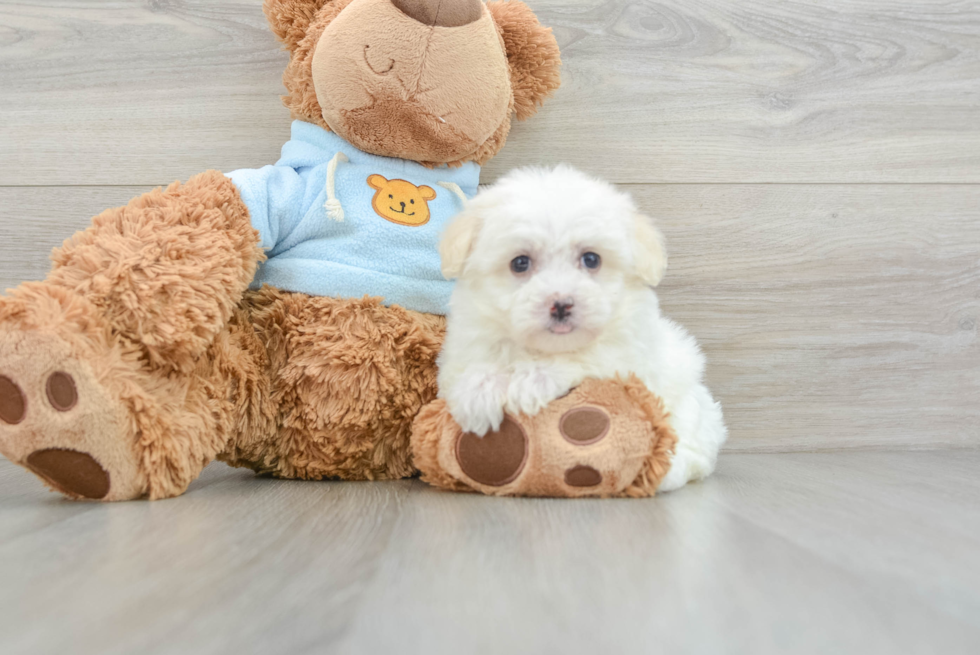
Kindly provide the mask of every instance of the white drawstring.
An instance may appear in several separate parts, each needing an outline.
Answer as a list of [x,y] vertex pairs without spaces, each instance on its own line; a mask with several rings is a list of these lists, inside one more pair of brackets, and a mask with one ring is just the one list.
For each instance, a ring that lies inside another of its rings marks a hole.
[[345,163],[349,162],[348,157],[342,152],[338,151],[328,164],[326,179],[326,191],[327,199],[324,205],[328,218],[338,222],[343,222],[345,217],[343,208],[341,202],[336,198],[335,181],[336,171],[339,163]]
[[467,197],[458,184],[450,182],[437,182],[438,185],[454,193],[459,199],[464,209],[469,201]]

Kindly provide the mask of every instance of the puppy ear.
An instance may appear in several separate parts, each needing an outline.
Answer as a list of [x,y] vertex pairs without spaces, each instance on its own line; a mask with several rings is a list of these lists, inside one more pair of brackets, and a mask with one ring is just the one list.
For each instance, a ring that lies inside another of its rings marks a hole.
[[263,9],[272,30],[278,38],[291,52],[305,36],[310,24],[320,9],[325,5],[334,0],[264,0]]
[[534,115],[545,99],[551,96],[560,85],[560,50],[551,29],[543,27],[529,7],[518,0],[488,2],[486,6],[493,18],[503,39],[510,68],[510,77],[515,100],[515,111],[518,120],[524,120]]
[[449,280],[457,278],[462,274],[467,260],[472,250],[476,238],[482,226],[482,220],[474,215],[460,214],[448,227],[443,234],[439,247],[442,275]]
[[633,249],[635,270],[642,280],[651,286],[657,286],[664,276],[667,266],[667,255],[664,236],[660,230],[655,227],[651,219],[636,212],[634,216],[634,242]]

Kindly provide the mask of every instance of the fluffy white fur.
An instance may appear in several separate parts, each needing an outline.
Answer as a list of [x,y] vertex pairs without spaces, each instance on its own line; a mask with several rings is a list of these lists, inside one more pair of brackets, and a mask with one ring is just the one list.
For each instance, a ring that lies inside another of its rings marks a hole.
[[[490,188],[481,192],[448,228],[440,247],[444,276],[459,279],[452,298],[445,345],[439,359],[439,391],[462,429],[482,435],[499,427],[505,412],[533,414],[589,377],[606,378],[633,372],[663,400],[679,439],[670,470],[658,489],[671,490],[710,474],[727,433],[720,408],[702,382],[705,361],[695,341],[682,327],[662,316],[654,289],[667,269],[663,237],[652,221],[638,212],[630,196],[565,165],[553,169],[524,169],[513,171]],[[521,256],[531,259],[528,272],[514,273],[511,262]],[[594,270],[595,257],[583,258],[586,253],[596,253],[602,261]]]

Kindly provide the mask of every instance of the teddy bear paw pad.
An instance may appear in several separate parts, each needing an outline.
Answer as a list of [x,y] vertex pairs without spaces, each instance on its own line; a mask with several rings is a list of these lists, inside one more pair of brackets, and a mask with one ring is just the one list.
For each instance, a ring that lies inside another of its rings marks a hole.
[[577,407],[566,412],[559,421],[559,433],[569,442],[578,445],[589,445],[599,442],[608,434],[611,427],[611,420],[606,412],[596,407]]
[[26,400],[24,395],[19,386],[9,378],[5,376],[0,376],[0,420],[11,425],[15,425],[21,422],[24,418],[26,414]]
[[85,453],[66,449],[50,448],[33,452],[27,457],[26,464],[30,470],[56,488],[69,495],[95,500],[104,498],[108,494],[110,487],[109,475],[94,458]]
[[480,437],[472,433],[461,433],[456,443],[456,459],[463,473],[477,483],[492,487],[499,487],[510,483],[518,477],[526,464],[528,453],[528,438],[523,428],[516,421],[506,416],[499,430]]
[[564,478],[566,484],[572,487],[582,488],[595,487],[602,483],[603,477],[599,471],[589,466],[579,465],[568,469],[565,473]]
[[58,411],[65,412],[69,411],[76,405],[78,398],[77,391],[74,380],[71,375],[60,371],[56,371],[49,376],[45,385],[47,398],[51,405]]
[[[105,470],[88,454],[72,450],[57,448],[48,448],[32,452],[26,459],[26,467],[53,486],[70,495],[93,499],[100,499],[106,496],[109,490],[109,477]],[[11,425],[18,424],[26,418],[27,401],[24,393],[16,383],[8,377],[0,375],[0,420]],[[49,375],[45,386],[47,400],[56,411],[66,412],[74,408],[79,397],[72,376],[59,370]]]

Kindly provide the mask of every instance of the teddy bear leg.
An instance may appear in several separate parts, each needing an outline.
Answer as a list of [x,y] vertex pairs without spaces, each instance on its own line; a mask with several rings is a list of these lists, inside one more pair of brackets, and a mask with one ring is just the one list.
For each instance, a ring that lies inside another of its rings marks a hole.
[[507,415],[500,429],[481,437],[461,431],[440,399],[424,408],[413,425],[412,443],[415,461],[425,481],[439,487],[460,491],[476,491],[492,495],[547,496],[551,497],[616,496],[639,497],[653,495],[669,467],[676,436],[667,421],[660,402],[637,380],[588,380],[532,417]]
[[29,469],[53,488],[72,498],[111,500],[179,495],[223,445],[222,413],[212,400],[226,393],[205,354],[219,336],[227,333],[227,323],[261,257],[243,204],[231,182],[214,171],[134,199],[126,207],[110,210],[96,217],[88,230],[78,233],[53,253],[54,266],[46,281],[22,284],[0,299],[0,453]]
[[247,295],[245,303],[258,336],[267,349],[279,429],[275,431],[254,431],[230,441],[228,450],[219,456],[224,462],[285,478],[369,480],[402,478],[414,474],[409,443],[412,421],[423,405],[436,398],[436,360],[444,334],[445,318],[382,305],[377,299],[339,299],[315,297],[267,288]]

